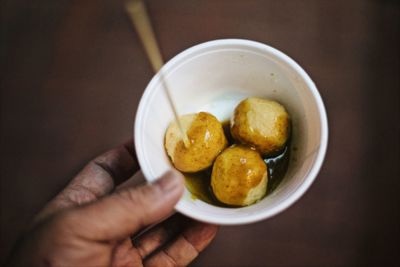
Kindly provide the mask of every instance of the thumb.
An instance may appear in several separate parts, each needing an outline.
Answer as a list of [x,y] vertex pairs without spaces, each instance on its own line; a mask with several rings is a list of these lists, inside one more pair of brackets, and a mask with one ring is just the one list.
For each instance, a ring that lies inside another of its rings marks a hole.
[[135,188],[129,187],[114,193],[98,201],[85,206],[82,206],[67,212],[62,220],[67,222],[67,225],[74,228],[74,232],[87,239],[99,241],[119,240],[127,237],[146,226],[158,221],[170,214],[183,192],[183,177],[178,171],[169,171],[154,183]]

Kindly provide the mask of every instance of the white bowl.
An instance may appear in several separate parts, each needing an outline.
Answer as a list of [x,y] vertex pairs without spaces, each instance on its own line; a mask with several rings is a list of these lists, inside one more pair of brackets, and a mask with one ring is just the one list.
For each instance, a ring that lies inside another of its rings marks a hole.
[[256,96],[274,99],[283,104],[291,115],[292,123],[292,133],[291,156],[287,173],[277,188],[270,194],[257,203],[250,206],[239,208],[225,208],[212,205],[191,197],[191,193],[187,189],[175,209],[187,216],[203,222],[224,225],[246,224],[268,218],[286,209],[302,196],[315,179],[323,162],[327,147],[328,135],[328,128],[325,108],[316,86],[304,70],[293,60],[281,52],[267,45],[253,41],[237,39],[226,39],[206,42],[187,49],[171,59],[149,83],[141,99],[136,116],[134,137],[139,164],[146,179],[151,182],[155,180],[172,167],[164,148],[164,136],[168,125],[174,118],[160,78],[161,72],[169,87],[175,101],[179,114],[207,111],[213,113],[221,122],[229,119],[235,106],[243,99],[249,96]]

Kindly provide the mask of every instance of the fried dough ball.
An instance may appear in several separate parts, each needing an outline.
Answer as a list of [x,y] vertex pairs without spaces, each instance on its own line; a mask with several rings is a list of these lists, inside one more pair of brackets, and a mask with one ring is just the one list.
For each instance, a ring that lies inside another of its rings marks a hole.
[[211,181],[211,186],[214,194],[218,200],[226,204],[238,206],[246,206],[252,204],[260,199],[266,194],[268,178],[267,166],[257,151],[242,145],[233,145],[222,152],[217,158],[213,166]]
[[231,120],[231,133],[234,139],[241,143],[249,145],[256,148],[262,155],[268,155],[276,153],[283,148],[289,136],[290,127],[289,116],[284,107],[275,101],[259,98],[252,97],[244,100],[235,108],[234,115]]
[[211,114],[205,112],[201,112],[196,114],[190,114],[179,117],[183,129],[186,133],[190,142],[190,146],[186,148],[183,141],[180,131],[176,122],[174,121],[171,123],[167,130],[165,138],[165,145],[167,153],[171,159],[174,166],[179,170],[185,172],[195,172],[206,169],[212,165],[215,159],[227,145],[227,141],[221,123]]

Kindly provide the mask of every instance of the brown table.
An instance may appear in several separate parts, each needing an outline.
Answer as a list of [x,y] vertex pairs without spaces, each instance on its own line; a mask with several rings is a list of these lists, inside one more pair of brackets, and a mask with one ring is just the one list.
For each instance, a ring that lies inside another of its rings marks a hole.
[[[319,176],[305,196],[288,210],[273,218],[259,223],[237,227],[223,227],[212,245],[194,262],[193,266],[343,266],[363,265],[386,266],[398,263],[400,183],[399,166],[399,5],[397,1],[332,1],[324,0],[288,1],[180,0],[161,1],[151,0],[148,4],[156,32],[167,60],[192,45],[212,39],[233,37],[257,40],[271,45],[285,52],[301,64],[315,81],[324,99],[329,116],[330,138],[327,157]],[[89,159],[131,136],[135,112],[140,97],[152,74],[136,35],[132,29],[119,1],[64,0],[54,1],[2,0],[1,75],[1,256],[2,260],[27,222],[48,200],[52,198]]]

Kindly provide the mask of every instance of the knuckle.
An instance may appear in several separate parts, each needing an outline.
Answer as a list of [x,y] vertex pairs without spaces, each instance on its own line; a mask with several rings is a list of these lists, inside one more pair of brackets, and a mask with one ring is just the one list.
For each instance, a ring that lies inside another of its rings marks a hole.
[[167,253],[166,250],[163,250],[163,252],[165,256],[164,258],[166,259],[166,262],[168,262],[169,266],[174,267],[182,266],[183,265],[179,265],[174,258]]
[[160,251],[158,254],[145,261],[144,264],[145,267],[180,267],[170,256],[163,251]]

